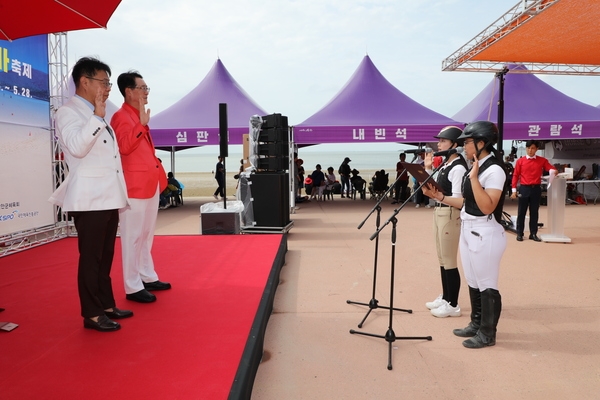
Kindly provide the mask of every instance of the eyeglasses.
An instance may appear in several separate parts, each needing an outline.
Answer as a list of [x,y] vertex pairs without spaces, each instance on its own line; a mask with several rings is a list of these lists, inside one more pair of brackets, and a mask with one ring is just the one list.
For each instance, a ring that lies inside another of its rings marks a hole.
[[108,88],[112,87],[112,83],[111,82],[107,80],[94,78],[92,77],[86,76],[86,78],[93,80],[99,81],[102,82],[103,85]]
[[144,86],[135,86],[131,88],[135,89],[139,89],[146,92],[150,92],[150,87]]

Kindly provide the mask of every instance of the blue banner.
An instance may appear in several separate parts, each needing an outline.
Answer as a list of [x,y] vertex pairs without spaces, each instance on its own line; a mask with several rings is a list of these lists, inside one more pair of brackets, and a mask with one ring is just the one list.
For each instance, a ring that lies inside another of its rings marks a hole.
[[0,122],[6,122],[21,125],[44,127],[50,127],[50,109],[49,105],[50,95],[48,57],[48,42],[47,35],[41,35],[16,40],[12,42],[0,41]]

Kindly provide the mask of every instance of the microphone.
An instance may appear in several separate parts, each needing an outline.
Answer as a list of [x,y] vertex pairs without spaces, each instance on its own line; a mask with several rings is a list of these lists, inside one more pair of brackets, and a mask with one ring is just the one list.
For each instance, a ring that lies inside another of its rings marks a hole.
[[463,148],[461,147],[458,147],[444,151],[435,152],[433,155],[436,156],[448,156],[457,153],[461,153],[463,152]]
[[402,152],[406,153],[407,154],[416,154],[427,153],[431,153],[433,150],[431,148],[427,147],[427,148],[403,150]]

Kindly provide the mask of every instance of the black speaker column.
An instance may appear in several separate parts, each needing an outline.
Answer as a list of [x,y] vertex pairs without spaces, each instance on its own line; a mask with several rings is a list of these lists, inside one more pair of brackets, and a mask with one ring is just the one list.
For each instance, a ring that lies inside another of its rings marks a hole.
[[219,103],[219,124],[220,146],[220,155],[223,157],[228,157],[228,131],[227,108],[227,103]]

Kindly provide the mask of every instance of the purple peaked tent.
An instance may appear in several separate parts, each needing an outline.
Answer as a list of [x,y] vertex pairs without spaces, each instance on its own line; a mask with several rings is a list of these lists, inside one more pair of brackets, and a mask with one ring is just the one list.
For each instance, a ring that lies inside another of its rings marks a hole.
[[[505,75],[504,96],[504,117],[503,140],[519,140],[600,138],[600,109],[584,103],[570,97],[555,89],[532,74],[524,73],[527,67],[520,65],[509,65],[509,72]],[[497,122],[499,80],[495,78],[466,106],[452,117],[459,121],[471,122],[479,120],[486,120]]]
[[193,147],[219,144],[219,103],[226,103],[228,120],[229,144],[242,144],[242,135],[249,132],[249,121],[251,116],[257,114],[262,116],[267,114],[261,107],[257,105],[233,78],[224,66],[219,58],[215,63],[204,79],[189,93],[170,107],[151,118],[150,123],[151,133],[156,147]]
[[433,137],[445,126],[456,125],[456,121],[435,112],[421,105],[405,95],[391,84],[374,65],[369,56],[365,56],[358,68],[346,84],[327,105],[299,125],[294,126],[294,141],[298,144],[343,143],[388,142],[431,142]]

